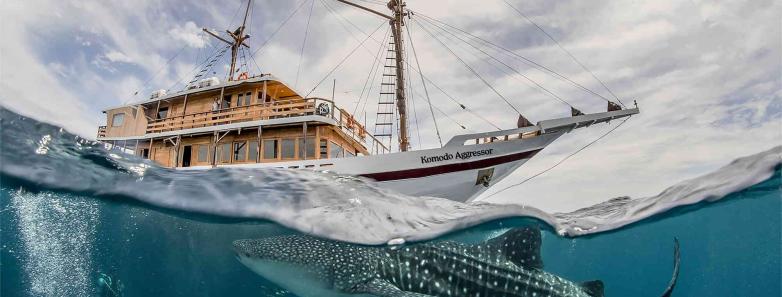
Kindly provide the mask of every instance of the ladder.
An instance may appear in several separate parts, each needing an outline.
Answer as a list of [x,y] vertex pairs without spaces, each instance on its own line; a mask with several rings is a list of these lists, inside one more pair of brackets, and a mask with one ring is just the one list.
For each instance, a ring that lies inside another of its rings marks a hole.
[[382,72],[381,83],[377,106],[377,110],[374,131],[374,136],[384,145],[390,149],[392,146],[395,124],[396,108],[395,109],[396,91],[396,65],[395,58],[394,43],[390,42],[387,51],[384,68]]
[[202,68],[186,86],[186,87],[191,85],[196,82],[201,78],[208,73],[208,72],[215,64],[226,52],[229,47],[224,47],[217,55],[213,56],[213,58]]

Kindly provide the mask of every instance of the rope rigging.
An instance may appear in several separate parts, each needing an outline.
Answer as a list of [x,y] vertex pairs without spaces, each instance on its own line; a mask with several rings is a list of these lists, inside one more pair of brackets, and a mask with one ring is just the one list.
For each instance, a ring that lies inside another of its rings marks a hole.
[[437,41],[444,47],[465,66],[471,72],[476,76],[488,87],[504,101],[515,111],[521,116],[521,113],[509,100],[500,93],[484,78],[478,73],[465,61],[460,57],[450,48],[419,22],[415,19],[413,19],[431,38]]
[[610,99],[606,98],[603,96],[561,74],[548,67],[523,56],[507,48],[485,39],[468,32],[462,29],[416,11],[411,11],[418,15],[448,27],[468,36],[492,47],[508,56],[520,61],[541,72],[549,75],[559,80],[570,84],[586,92],[604,100],[610,102]]
[[[409,42],[414,56],[417,68],[419,72],[422,84],[426,97],[429,108],[436,131],[437,138],[441,147],[443,146],[442,140],[436,118],[433,109],[426,82],[424,79],[417,53],[416,52],[411,32],[410,31],[410,26],[407,26],[406,29],[408,37]],[[408,66],[408,71],[409,73],[409,68],[413,68]]]
[[424,18],[424,21],[426,21],[431,25],[437,28],[459,40],[485,55],[486,56],[500,64],[514,73],[524,78],[527,82],[531,83],[535,86],[545,94],[561,102],[569,107],[574,108],[573,105],[568,102],[556,94],[552,91],[546,88],[542,85],[521,72],[515,68],[500,60],[487,52],[455,34],[452,32],[447,30],[441,26]]
[[504,3],[521,16],[533,25],[551,40],[564,52],[573,59],[573,61],[579,65],[583,70],[587,72],[607,90],[620,104],[624,105],[618,97],[608,87],[605,83],[601,80],[590,70],[582,63],[569,51],[562,46],[562,45],[540,26],[518,9],[507,1],[508,0],[503,0]]
[[308,16],[303,39],[300,52],[297,69],[296,75],[296,79],[294,85],[295,87],[298,86],[300,72],[302,59],[306,44],[309,33],[309,28],[312,15],[314,8],[314,0],[310,0],[311,2],[310,8]]
[[631,118],[627,116],[622,122],[616,126],[592,141],[579,149],[563,158],[551,166],[525,179],[520,182],[510,185],[482,198],[481,200],[487,199],[495,195],[510,189],[521,185],[557,167],[569,159],[605,137],[620,127]]
[[[466,111],[472,115],[487,123],[498,130],[502,130],[500,127],[474,111],[464,104],[460,102],[429,78],[421,73],[419,69],[415,71],[420,75],[423,75],[425,80],[453,102],[458,105],[461,109]],[[338,12],[321,0],[322,2],[337,19],[349,24],[365,36],[368,36],[363,30],[349,19],[345,18]],[[359,40],[341,21],[343,28],[351,34],[354,39]],[[403,63],[410,68],[414,67],[406,59]],[[385,41],[381,42],[374,38],[371,39],[382,46]],[[372,50],[365,48],[371,55]],[[379,62],[379,58],[375,59]]]

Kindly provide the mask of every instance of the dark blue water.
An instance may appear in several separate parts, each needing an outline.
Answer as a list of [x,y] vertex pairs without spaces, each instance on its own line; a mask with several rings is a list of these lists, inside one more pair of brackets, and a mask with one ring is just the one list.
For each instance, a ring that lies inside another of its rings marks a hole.
[[[0,178],[0,221],[2,245],[0,256],[0,296],[293,296],[276,285],[255,274],[237,261],[231,248],[232,241],[239,239],[298,233],[271,220],[234,218],[153,206],[126,195],[107,194],[87,187],[63,187],[20,177],[5,169]],[[432,240],[479,241],[514,226],[537,224],[543,229],[542,253],[545,270],[573,281],[602,280],[606,286],[606,296],[659,296],[672,276],[674,236],[681,242],[681,273],[673,296],[781,296],[781,266],[782,171],[778,165],[771,178],[728,195],[716,202],[702,202],[668,211],[615,230],[573,238],[561,237],[548,225],[534,218],[507,218],[456,230]],[[114,164],[93,155],[92,163],[109,162],[101,168],[126,172],[120,169],[110,169]],[[2,163],[19,165],[20,160],[9,160],[7,148]],[[40,145],[40,135],[34,135],[28,142]],[[50,171],[38,167],[42,181]],[[67,158],[51,153],[39,158]],[[6,128],[3,141],[7,143],[10,133]],[[52,131],[35,126],[45,134]],[[48,170],[60,170],[55,165]]]

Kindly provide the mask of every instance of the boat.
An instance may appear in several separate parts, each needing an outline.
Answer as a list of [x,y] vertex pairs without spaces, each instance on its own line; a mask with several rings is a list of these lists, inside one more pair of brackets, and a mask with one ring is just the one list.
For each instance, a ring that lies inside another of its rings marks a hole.
[[440,197],[458,201],[470,201],[512,173],[557,139],[574,130],[638,114],[639,107],[625,108],[609,100],[606,112],[585,114],[574,108],[570,117],[543,120],[533,124],[520,114],[515,127],[493,131],[457,135],[438,147],[422,149],[410,148],[406,82],[406,67],[414,68],[406,59],[403,34],[406,19],[414,16],[403,1],[391,0],[387,3],[389,14],[345,0],[338,1],[388,20],[390,35],[385,78],[380,96],[388,99],[378,99],[378,118],[373,132],[349,112],[335,103],[335,98],[312,97],[296,90],[272,74],[255,74],[243,70],[239,62],[241,50],[249,48],[246,24],[252,0],[245,9],[243,23],[237,29],[220,34],[204,28],[204,32],[223,43],[223,48],[209,61],[209,65],[218,64],[221,57],[230,50],[230,65],[225,81],[206,75],[209,71],[201,71],[180,91],[157,90],[144,101],[104,109],[107,126],[99,126],[97,139],[163,166],[183,170],[211,170],[215,168],[276,168],[326,171],[374,180],[380,186],[408,195]]

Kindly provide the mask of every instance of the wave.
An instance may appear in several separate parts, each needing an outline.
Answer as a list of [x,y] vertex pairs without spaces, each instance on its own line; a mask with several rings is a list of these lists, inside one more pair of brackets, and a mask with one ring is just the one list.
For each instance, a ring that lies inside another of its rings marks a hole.
[[367,179],[308,170],[217,168],[205,171],[181,171],[160,167],[146,160],[122,153],[109,145],[75,136],[61,128],[26,118],[0,107],[0,123],[3,129],[0,147],[0,177],[4,187],[13,188],[21,187],[28,191],[55,192],[130,202],[138,202],[165,209],[231,218],[268,220],[304,233],[331,239],[362,244],[391,244],[425,240],[486,222],[513,217],[529,217],[543,221],[562,235],[573,236],[611,230],[666,211],[675,207],[706,201],[715,201],[728,194],[769,178],[780,161],[781,147],[737,160],[715,172],[671,187],[657,196],[639,199],[619,198],[570,213],[550,214],[531,206],[494,204],[482,202],[462,203],[440,198],[407,196],[384,189]]

